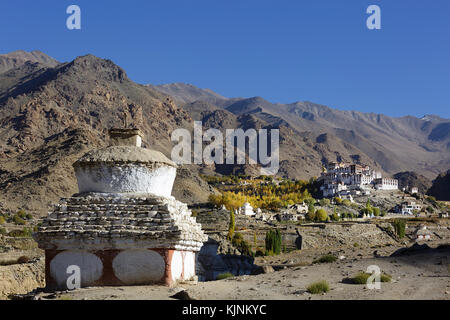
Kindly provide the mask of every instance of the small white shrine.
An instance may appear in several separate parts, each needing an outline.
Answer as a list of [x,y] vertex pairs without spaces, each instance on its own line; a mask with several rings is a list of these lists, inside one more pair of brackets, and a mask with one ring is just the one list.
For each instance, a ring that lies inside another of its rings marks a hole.
[[253,207],[251,206],[249,202],[245,202],[243,206],[239,209],[239,214],[245,215],[248,216],[254,216],[256,215],[254,211],[253,212]]

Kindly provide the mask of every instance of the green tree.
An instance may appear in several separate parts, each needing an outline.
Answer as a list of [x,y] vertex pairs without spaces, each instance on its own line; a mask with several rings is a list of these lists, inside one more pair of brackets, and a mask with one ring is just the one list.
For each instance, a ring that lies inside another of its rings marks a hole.
[[252,256],[253,256],[253,252],[251,248],[251,246],[248,242],[244,240],[244,239],[241,233],[236,232],[233,237],[232,240],[232,244],[237,248],[238,248],[241,253],[245,255]]
[[275,230],[270,230],[266,233],[265,244],[266,248],[266,252],[272,253],[275,254],[281,254],[282,240],[281,232],[277,229]]
[[364,207],[361,211],[360,210],[361,215],[370,215],[374,214],[373,207],[371,206],[370,199],[368,199],[366,203],[365,209]]
[[309,210],[305,217],[306,219],[306,220],[310,221],[314,221],[316,218],[316,213],[314,209],[313,210]]
[[351,206],[351,201],[347,199],[346,199],[342,201],[342,205],[347,206]]
[[328,216],[327,212],[323,209],[320,209],[316,211],[316,217],[315,217],[317,221],[319,221],[323,222],[328,220]]
[[233,211],[231,209],[230,214],[230,219],[228,233],[227,239],[231,241],[233,238],[234,233],[235,229],[235,216]]
[[376,217],[380,216],[381,211],[380,208],[377,207],[373,207],[373,210],[372,208],[374,216],[378,216]]
[[331,220],[334,221],[338,221],[339,219],[339,217],[336,211],[336,206],[334,209],[333,215],[332,213]]
[[405,235],[406,224],[405,220],[401,219],[395,219],[393,223],[395,232],[399,238],[403,238]]
[[313,207],[316,202],[317,201],[313,198],[306,198],[305,200],[304,198],[304,202],[309,206],[312,205],[313,205]]
[[26,223],[26,221],[20,217],[20,216],[16,214],[15,216],[14,214],[13,221],[16,225],[25,225]]

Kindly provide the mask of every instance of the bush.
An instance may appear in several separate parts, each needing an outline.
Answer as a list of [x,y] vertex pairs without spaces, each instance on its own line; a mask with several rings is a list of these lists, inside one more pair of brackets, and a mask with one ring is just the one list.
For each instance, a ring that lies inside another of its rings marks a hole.
[[351,204],[352,204],[350,200],[346,199],[342,201],[342,205],[346,206],[348,206],[346,207],[351,206]]
[[24,210],[20,210],[15,214],[18,216],[23,219],[26,219],[27,214]]
[[319,201],[319,202],[321,206],[326,206],[330,205],[331,202],[330,199],[324,198]]
[[360,212],[361,215],[370,215],[374,214],[374,209],[371,205],[370,200],[369,198],[366,203],[365,209],[364,207]]
[[341,205],[343,202],[343,201],[340,197],[336,197],[335,196],[334,201],[337,205]]
[[18,258],[17,263],[20,264],[24,264],[30,262],[31,259],[29,257],[25,256],[22,256]]
[[338,221],[339,219],[339,217],[336,212],[332,214],[334,215],[331,216],[331,220],[334,221]]
[[316,218],[315,210],[313,206],[311,211],[311,208],[308,209],[308,213],[305,215],[305,219],[309,221],[314,221]]
[[316,202],[317,201],[313,198],[306,198],[305,200],[304,198],[304,203],[308,205],[309,207],[309,205],[313,205],[313,207]]
[[0,225],[2,225],[6,223],[6,219],[2,216],[0,216]]
[[438,204],[435,197],[431,196],[428,196],[427,199],[430,203],[432,203],[433,206],[438,207]]
[[24,227],[22,230],[13,230],[8,233],[8,236],[13,237],[25,237],[29,238],[32,236],[32,232],[33,232],[31,228]]
[[15,216],[14,214],[13,221],[16,225],[25,225],[26,223],[26,221],[17,214]]
[[0,226],[0,235],[6,235],[8,233],[6,229],[5,228],[1,228]]
[[380,277],[380,281],[383,282],[391,282],[392,277],[390,275],[382,273]]
[[375,207],[373,208],[372,208],[374,216],[378,217],[379,215],[380,217],[381,212],[380,208],[376,207]]
[[401,219],[397,219],[395,220],[394,220],[393,224],[395,232],[399,238],[403,238],[405,236],[405,232],[406,224],[405,220]]
[[337,259],[337,257],[333,255],[325,255],[313,261],[313,264],[320,263],[331,263],[336,261]]
[[253,256],[253,251],[251,250],[251,246],[248,242],[244,240],[242,234],[238,233],[235,233],[232,240],[232,244],[236,247],[237,247],[240,252],[245,255],[252,256]]
[[315,216],[315,220],[323,222],[328,220],[328,216],[327,212],[323,209],[320,209],[316,211]]
[[360,214],[363,216],[364,215],[368,216],[372,214],[373,214],[373,209],[371,208],[363,208],[360,212]]
[[273,254],[277,254],[276,255],[281,253],[282,239],[280,231],[278,229],[276,230],[269,230],[266,234],[265,242],[266,252],[273,252]]
[[220,274],[216,277],[216,280],[222,280],[228,278],[235,276],[234,275],[228,272]]
[[257,257],[264,256],[265,254],[262,250],[258,248],[256,251],[255,256]]
[[428,206],[426,209],[428,212],[432,214],[433,212],[434,214],[434,208],[432,206]]
[[[363,272],[361,272],[359,273],[351,279],[352,283],[357,284],[367,284],[367,281],[371,274]],[[390,282],[391,280],[391,276],[383,273],[380,276],[380,281],[383,282]]]
[[311,284],[307,287],[307,292],[311,293],[312,294],[316,294],[325,293],[329,291],[330,290],[329,285],[327,282],[328,281],[323,280],[323,281],[316,282]]

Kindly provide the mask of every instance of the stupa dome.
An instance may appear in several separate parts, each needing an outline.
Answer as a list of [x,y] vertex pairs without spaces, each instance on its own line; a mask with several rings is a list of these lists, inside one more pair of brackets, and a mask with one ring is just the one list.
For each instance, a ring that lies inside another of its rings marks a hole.
[[112,129],[109,131],[110,139],[110,145],[106,148],[93,150],[85,154],[77,161],[73,164],[78,183],[79,193],[131,194],[150,194],[161,196],[170,197],[176,174],[177,165],[160,152],[153,150],[141,147],[142,133],[137,129]]

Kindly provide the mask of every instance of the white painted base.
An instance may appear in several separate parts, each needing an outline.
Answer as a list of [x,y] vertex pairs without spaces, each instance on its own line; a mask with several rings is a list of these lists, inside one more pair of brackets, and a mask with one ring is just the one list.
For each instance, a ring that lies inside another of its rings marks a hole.
[[58,287],[63,288],[67,287],[67,279],[74,273],[67,273],[68,267],[71,266],[75,266],[79,267],[81,278],[81,286],[83,287],[90,286],[102,276],[103,270],[103,265],[101,260],[95,255],[91,253],[80,251],[66,251],[60,253],[54,257],[50,264],[50,273],[52,277],[57,283]]
[[170,197],[175,179],[176,175],[176,168],[168,166],[162,166],[155,169],[151,169],[144,166],[133,165],[115,166],[113,167],[99,164],[91,167],[76,168],[76,176],[80,193],[123,193],[148,194],[152,194],[157,196]]
[[150,250],[141,250],[127,250],[120,253],[113,259],[113,269],[116,277],[127,285],[137,285],[146,284],[159,281],[164,277],[165,271],[165,263],[163,257],[158,252]]

